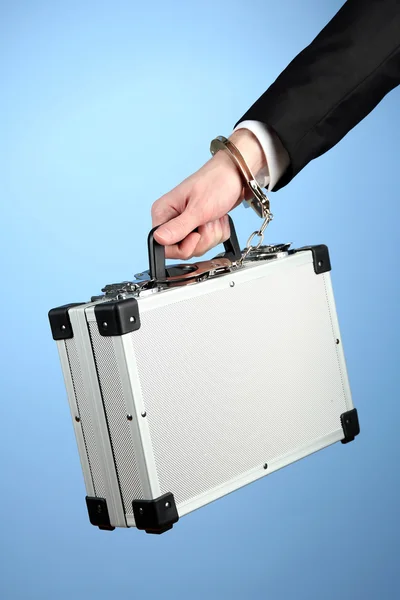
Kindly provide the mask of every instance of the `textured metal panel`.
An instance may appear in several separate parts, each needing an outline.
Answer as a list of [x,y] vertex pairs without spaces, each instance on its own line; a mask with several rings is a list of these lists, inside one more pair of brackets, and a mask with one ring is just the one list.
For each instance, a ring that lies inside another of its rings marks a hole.
[[81,368],[74,338],[65,340],[65,344],[74,390],[76,402],[78,409],[87,456],[93,484],[95,495],[99,497],[105,497],[106,493],[104,480],[93,428],[93,418],[91,412],[91,404],[84,387]]
[[125,513],[127,517],[133,517],[132,503],[133,499],[144,499],[135,453],[130,423],[127,418],[128,411],[121,383],[121,379],[114,348],[112,337],[104,337],[99,334],[97,323],[92,321],[88,324],[103,400],[110,437]]
[[236,282],[235,287],[225,287],[178,301],[171,295],[172,303],[141,311],[141,329],[131,334],[162,494],[172,491],[178,504],[198,497],[252,470],[294,454],[324,437],[340,430],[340,414],[348,408],[325,283],[327,275],[315,275],[311,263],[300,265],[291,259],[294,268],[274,268],[268,276]]

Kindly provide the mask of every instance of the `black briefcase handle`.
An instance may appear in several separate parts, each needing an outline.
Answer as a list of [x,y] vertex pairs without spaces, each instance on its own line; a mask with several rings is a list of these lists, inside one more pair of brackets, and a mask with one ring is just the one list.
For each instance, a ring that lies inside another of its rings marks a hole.
[[[148,238],[149,270],[151,279],[160,280],[165,279],[167,276],[165,261],[165,247],[157,242],[154,238],[154,233],[159,226],[157,226],[150,231]],[[236,232],[232,218],[228,215],[230,230],[230,238],[224,242],[225,253],[224,258],[228,258],[232,261],[238,261],[241,257],[241,252]]]

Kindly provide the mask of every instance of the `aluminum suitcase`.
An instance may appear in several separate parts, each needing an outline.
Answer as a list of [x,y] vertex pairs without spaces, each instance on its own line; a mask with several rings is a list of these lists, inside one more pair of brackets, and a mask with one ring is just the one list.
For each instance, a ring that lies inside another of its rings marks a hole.
[[166,267],[164,248],[155,242],[152,231],[148,237],[149,271],[138,274],[134,281],[107,286],[89,302],[58,307],[49,311],[51,330],[58,347],[87,493],[86,501],[90,522],[99,528],[132,527],[151,533],[164,533],[184,515],[235,490],[334,443],[352,441],[359,432],[357,411],[353,405],[330,277],[330,259],[326,245],[295,249],[289,244],[258,247],[243,260],[231,219],[231,238],[224,245],[226,251],[212,260]]

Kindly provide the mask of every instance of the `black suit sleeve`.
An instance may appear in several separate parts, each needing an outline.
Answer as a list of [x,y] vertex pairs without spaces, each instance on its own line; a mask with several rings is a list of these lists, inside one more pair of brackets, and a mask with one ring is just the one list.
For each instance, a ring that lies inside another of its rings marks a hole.
[[271,127],[276,133],[290,156],[291,164],[275,187],[274,192],[286,185],[312,160],[326,152],[336,144],[376,106],[388,92],[400,83],[400,0],[348,0],[310,45],[295,58],[270,87],[254,104],[239,121],[248,120],[258,120]]

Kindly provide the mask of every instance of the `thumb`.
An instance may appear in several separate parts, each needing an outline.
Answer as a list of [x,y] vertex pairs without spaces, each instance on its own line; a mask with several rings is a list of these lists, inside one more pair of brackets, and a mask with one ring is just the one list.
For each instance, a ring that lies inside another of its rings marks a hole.
[[155,239],[161,244],[169,246],[180,242],[196,229],[200,223],[198,218],[187,209],[183,213],[164,224],[159,227],[154,234]]

